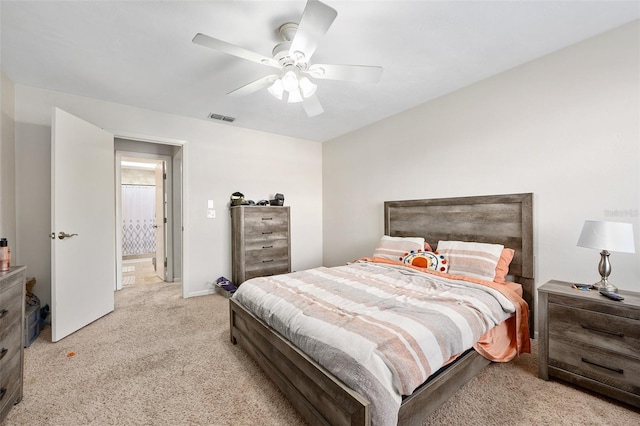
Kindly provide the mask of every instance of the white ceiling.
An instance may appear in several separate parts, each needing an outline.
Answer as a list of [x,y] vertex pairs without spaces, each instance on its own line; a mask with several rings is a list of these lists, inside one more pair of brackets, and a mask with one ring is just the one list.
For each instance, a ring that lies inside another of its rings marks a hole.
[[326,141],[541,56],[640,18],[640,1],[324,1],[339,14],[313,56],[311,63],[378,65],[385,69],[379,84],[318,80],[317,94],[326,112],[309,119],[300,104],[287,104],[272,97],[266,90],[241,98],[226,96],[227,92],[273,72],[271,68],[199,46],[190,41],[198,31],[267,56],[280,40],[276,30],[284,22],[298,22],[307,1],[4,1],[0,2],[1,26],[1,68],[14,83],[96,98],[206,120],[209,112],[237,118],[235,122],[225,125],[249,128],[316,141]]

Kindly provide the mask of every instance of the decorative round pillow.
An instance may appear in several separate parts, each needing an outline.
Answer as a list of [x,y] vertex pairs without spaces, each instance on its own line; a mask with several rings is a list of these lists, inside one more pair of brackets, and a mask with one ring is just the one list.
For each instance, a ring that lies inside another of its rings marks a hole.
[[445,257],[437,252],[415,252],[413,251],[403,256],[402,263],[418,267],[429,269],[440,272],[446,273],[448,269],[448,263]]

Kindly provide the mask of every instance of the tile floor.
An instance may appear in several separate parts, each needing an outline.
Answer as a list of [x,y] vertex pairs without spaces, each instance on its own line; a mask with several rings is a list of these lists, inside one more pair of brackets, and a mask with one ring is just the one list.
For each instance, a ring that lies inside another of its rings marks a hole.
[[153,263],[153,258],[149,257],[150,258],[143,258],[123,259],[122,266],[123,264],[123,286],[138,284],[145,284],[163,282],[163,281],[156,273]]

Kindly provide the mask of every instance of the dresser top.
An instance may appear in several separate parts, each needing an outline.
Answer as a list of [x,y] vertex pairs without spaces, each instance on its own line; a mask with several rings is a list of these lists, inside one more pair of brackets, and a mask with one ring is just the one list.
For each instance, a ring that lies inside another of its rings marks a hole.
[[24,266],[13,266],[7,271],[0,271],[0,279],[10,278],[9,277],[22,271],[27,267]]
[[611,305],[612,306],[621,306],[640,309],[640,293],[631,291],[619,290],[617,293],[623,296],[625,300],[619,301],[614,301],[602,295],[596,290],[592,290],[586,291],[572,288],[572,283],[563,281],[551,280],[539,288],[538,287],[538,292],[578,298],[586,300],[590,300]]

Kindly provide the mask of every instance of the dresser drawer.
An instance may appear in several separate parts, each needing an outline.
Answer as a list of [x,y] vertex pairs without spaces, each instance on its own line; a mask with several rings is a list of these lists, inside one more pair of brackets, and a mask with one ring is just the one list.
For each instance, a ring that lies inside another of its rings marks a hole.
[[275,260],[271,262],[258,265],[259,264],[247,264],[244,275],[246,280],[257,277],[266,276],[289,273],[290,272],[288,259],[283,260]]
[[21,333],[22,329],[19,325],[19,320],[17,323],[1,331],[0,332],[0,375],[4,374],[4,372],[8,371],[8,366],[11,359],[17,354],[21,352]]
[[15,403],[16,391],[20,388],[22,379],[21,374],[21,364],[22,352],[17,352],[12,357],[7,360],[6,370],[4,367],[0,372],[0,411],[1,413],[6,405]]
[[554,337],[550,337],[549,344],[549,366],[558,368],[596,381],[607,385],[640,396],[640,363],[635,359],[599,348],[579,343],[562,341]]
[[24,305],[23,294],[23,278],[22,274],[17,274],[10,278],[10,282],[5,282],[0,290],[0,330],[5,329],[8,325],[20,320],[22,316],[22,310]]
[[598,347],[640,359],[640,321],[623,317],[571,307],[554,303],[549,303],[549,334],[561,340],[569,339]]
[[249,263],[252,262],[259,262],[263,260],[286,258],[289,258],[289,247],[288,240],[270,240],[272,241],[253,242],[245,245],[245,261]]
[[289,229],[289,225],[286,217],[279,217],[282,215],[264,215],[254,216],[245,216],[245,234],[247,237],[254,238],[261,236],[269,235],[272,233],[278,232],[287,233]]
[[287,229],[283,230],[273,230],[273,228],[264,228],[257,230],[245,230],[245,239],[244,237],[245,246],[255,246],[277,240],[284,240],[287,244],[289,236],[289,233]]

